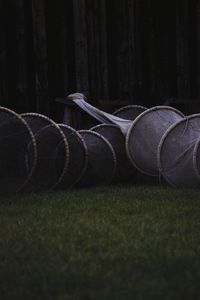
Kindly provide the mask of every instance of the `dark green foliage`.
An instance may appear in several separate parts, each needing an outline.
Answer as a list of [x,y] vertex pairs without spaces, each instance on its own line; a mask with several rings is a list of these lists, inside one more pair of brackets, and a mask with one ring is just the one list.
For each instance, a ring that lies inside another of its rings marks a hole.
[[198,299],[200,295],[200,210],[199,191],[189,190],[177,190],[152,186],[116,186],[111,187],[101,187],[88,190],[78,190],[65,192],[23,196],[2,200],[0,207],[0,289],[1,299],[124,299]]

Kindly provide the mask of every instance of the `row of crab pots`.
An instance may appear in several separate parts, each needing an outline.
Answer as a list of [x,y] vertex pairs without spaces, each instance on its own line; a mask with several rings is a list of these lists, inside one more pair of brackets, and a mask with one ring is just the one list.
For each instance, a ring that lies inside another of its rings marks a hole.
[[133,121],[126,135],[123,134],[119,126],[111,124],[100,124],[88,130],[79,131],[85,141],[88,152],[88,164],[85,172],[79,183],[80,186],[86,186],[101,183],[134,181],[137,172],[156,177],[162,176],[169,184],[179,187],[198,187],[200,183],[200,114],[193,115],[185,117],[179,110],[166,106],[159,106],[148,109],[137,105],[133,105],[122,108],[113,114],[119,117]]
[[173,186],[182,188],[185,187],[190,187],[194,188],[200,186],[200,114],[185,116],[179,111],[171,107],[160,106],[149,109],[140,114],[133,122],[126,135],[126,148],[128,156],[130,160],[137,170],[150,176],[158,176],[164,178],[166,182]]
[[115,116],[133,121],[126,135],[123,134],[119,126],[111,124],[100,124],[88,130],[77,131],[69,126],[62,124],[57,124],[47,117],[39,114],[29,113],[19,115],[6,108],[0,108],[0,138],[1,142],[0,153],[0,178],[0,194],[14,193],[20,191],[37,191],[55,189],[64,189],[74,186],[85,187],[100,184],[107,184],[113,182],[134,181],[138,170],[142,173],[152,176],[161,176],[172,185],[194,187],[199,185],[200,179],[199,165],[200,125],[200,115],[184,117],[182,113],[173,108],[161,106],[148,109],[138,106],[129,106],[114,112]]
[[[35,191],[52,188],[57,186],[61,183],[67,169],[69,162],[69,149],[68,142],[63,132],[58,125],[48,118],[42,115],[30,113],[19,115],[8,109],[1,107],[0,110],[0,166],[0,194],[2,195],[15,193],[19,191]],[[62,167],[60,163],[62,159]]]
[[[0,185],[0,195],[11,194],[21,191],[38,191],[54,189],[63,189],[77,185],[81,187],[123,181],[135,177],[136,170],[129,161],[126,154],[125,145],[125,138],[120,129],[114,125],[100,125],[89,130],[83,130],[77,131],[69,126],[62,124],[57,124],[52,120],[44,115],[33,113],[18,114],[6,108],[0,107],[0,138],[1,142],[0,153],[0,174],[1,178]],[[131,107],[129,110],[125,109],[123,114],[130,113]],[[141,107],[136,114],[140,114]]]
[[[117,170],[115,180],[123,178],[126,180],[129,176],[134,178],[137,170],[138,172],[152,177],[163,178],[170,184],[179,187],[194,187],[199,186],[200,182],[200,122],[199,115],[185,116],[178,110],[168,106],[158,106],[148,109],[139,106],[140,112],[134,114],[134,110],[130,107],[126,107],[119,110],[114,113],[114,117],[111,115],[95,108],[86,102],[82,94],[74,94],[69,96],[80,108],[101,122],[104,120],[108,124],[103,124],[92,128],[92,131],[96,131],[105,137],[114,148],[117,158]],[[124,134],[124,139],[119,136]],[[125,142],[125,152],[123,147]]]
[[[86,145],[88,161],[86,169],[78,183],[80,187],[102,184],[117,183],[121,182],[134,181],[137,174],[137,170],[131,163],[126,153],[125,142],[125,136],[117,125],[111,124],[100,124],[93,127],[89,130],[81,130],[78,132],[82,137]],[[141,106],[135,105],[130,105],[120,109],[113,113],[115,115],[125,119],[133,120],[144,111],[147,109]]]
[[[78,186],[89,186],[103,183],[132,181],[136,178],[137,170],[147,175],[154,176],[161,176],[170,184],[180,187],[194,187],[199,185],[200,178],[198,157],[200,152],[199,147],[200,142],[199,115],[195,115],[186,117],[179,111],[171,107],[163,106],[154,107],[149,109],[139,106],[132,105],[122,108],[113,114],[121,118],[132,120],[133,121],[125,137],[118,125],[108,124],[101,124],[94,127],[89,130],[82,130],[78,132],[81,136],[85,144],[87,151],[87,161],[84,171],[77,182]],[[71,161],[71,171],[75,165],[73,161],[77,161],[77,155]],[[66,178],[63,182],[65,188],[67,180],[71,177],[66,173]],[[69,136],[66,134],[67,140]]]
[[[115,112],[114,117],[87,104],[80,94],[73,94],[71,97],[79,107],[100,121],[104,120],[109,124],[102,124],[92,128],[87,134],[88,139],[87,143],[88,149],[92,146],[89,136],[92,136],[91,131],[97,132],[107,140],[113,149],[116,156],[116,170],[112,180],[116,182],[135,178],[136,170],[144,174],[158,178],[163,177],[169,184],[179,187],[194,187],[199,186],[200,180],[200,164],[199,160],[200,152],[200,133],[199,114],[185,117],[180,111],[168,106],[159,106],[148,109],[140,106],[127,106]],[[95,162],[103,156],[96,153],[95,159],[90,165],[91,168]],[[106,160],[98,169],[101,174],[102,168],[106,167]],[[128,121],[124,123],[122,120]]]

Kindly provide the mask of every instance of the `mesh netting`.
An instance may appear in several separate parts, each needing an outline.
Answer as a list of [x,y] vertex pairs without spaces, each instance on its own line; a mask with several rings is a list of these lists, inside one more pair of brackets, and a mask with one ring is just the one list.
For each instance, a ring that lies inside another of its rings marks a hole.
[[[62,180],[58,186],[58,188],[63,189],[68,188],[66,187],[71,187],[77,183],[80,179],[85,171],[87,164],[87,148],[85,142],[82,137],[76,130],[69,126],[62,124],[58,124],[60,128],[61,128],[67,139],[69,147],[69,163],[67,171],[64,176]],[[62,157],[63,149],[63,144],[60,144],[58,148],[59,156]],[[60,160],[61,168],[64,162],[64,161]]]
[[170,107],[164,106],[158,106],[147,110],[141,114],[133,121],[132,125],[129,130],[126,137],[126,147],[127,153],[133,165],[140,171],[145,174],[152,176],[157,176],[159,175],[157,159],[157,152],[159,143],[163,135],[170,126],[183,118],[182,113]]
[[[30,127],[35,135],[36,143],[37,144],[38,160],[34,175],[29,185],[28,189],[34,191],[50,189],[57,187],[62,180],[67,170],[69,159],[69,150],[67,140],[64,134],[58,125],[48,118],[42,115],[33,113],[22,114],[23,119],[27,122]],[[60,145],[62,145],[62,154],[59,149]]]
[[100,184],[107,184],[111,182],[115,173],[116,165],[116,156],[112,146],[104,137],[97,133],[92,131],[86,130],[80,130],[79,132],[83,138],[86,144],[88,153],[88,162],[86,170],[82,177],[78,183],[78,186],[83,187]]
[[76,94],[70,94],[67,98],[75,103],[75,104],[89,115],[100,122],[100,123],[111,124],[117,125],[124,134],[126,134],[128,130],[132,123],[132,121],[130,120],[126,120],[113,115],[105,112],[96,108],[88,103],[84,100],[85,98],[83,94],[79,93],[74,93]]
[[93,131],[97,132],[102,135],[109,141],[113,148],[115,152],[117,161],[115,175],[113,179],[114,182],[124,182],[132,180],[133,181],[137,173],[136,169],[133,167],[128,158],[126,153],[125,144],[125,137],[121,131],[118,126],[110,124],[100,124],[90,129]]
[[[1,107],[0,110],[0,194],[11,194],[23,189],[28,183],[32,176],[36,165],[37,157],[37,152],[35,140],[34,136],[32,132],[26,122],[18,115],[14,112],[8,109]],[[27,161],[27,156],[28,148],[30,152],[29,161]]]
[[170,184],[180,187],[195,187],[200,185],[200,167],[199,163],[200,153],[199,145],[200,131],[200,114],[196,115],[192,115],[181,120],[177,123],[171,126],[164,135],[160,143],[158,151],[158,157],[159,169],[162,175]]
[[112,114],[118,117],[129,120],[135,120],[135,118],[146,110],[147,110],[147,108],[139,105],[127,105],[117,110]]

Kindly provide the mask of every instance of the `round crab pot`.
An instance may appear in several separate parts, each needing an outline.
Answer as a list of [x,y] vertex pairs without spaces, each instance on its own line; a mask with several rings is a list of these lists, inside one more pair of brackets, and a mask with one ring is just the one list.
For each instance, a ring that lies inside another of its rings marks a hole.
[[[0,106],[0,174],[0,194],[2,195],[15,193],[24,189],[32,177],[36,166],[37,158],[37,151],[35,138],[30,128],[24,120],[17,114],[11,110]],[[27,160],[27,155],[28,151],[30,154],[29,164]]]
[[116,167],[116,156],[113,148],[111,145],[104,137],[97,133],[89,130],[80,130],[79,132],[83,138],[86,144],[88,153],[88,163],[85,172],[82,177],[78,183],[78,186],[84,187],[101,184],[107,184],[111,182],[114,176]]
[[[69,126],[64,124],[58,124],[60,128],[63,132],[68,142],[69,148],[69,163],[67,171],[65,175],[60,183],[57,187],[58,188],[63,189],[74,186],[80,179],[83,175],[86,169],[87,165],[88,158],[87,155],[87,148],[84,140],[82,137],[76,130]],[[58,153],[59,157],[62,157],[63,150],[63,146],[61,143],[58,148]],[[59,167],[62,167],[62,160],[60,160],[61,166]]]
[[[59,185],[65,175],[68,167],[69,159],[69,150],[68,143],[66,137],[63,132],[57,124],[53,121],[47,117],[43,115],[34,113],[27,113],[21,115],[23,119],[27,122],[29,126],[32,130],[35,136],[37,146],[38,158],[37,165],[32,179],[29,184],[28,189],[34,191],[47,190],[55,188]],[[60,157],[58,154],[58,146],[62,145],[62,154]]]
[[114,115],[120,118],[130,120],[135,120],[135,118],[146,110],[147,110],[147,108],[139,105],[127,105],[115,111],[113,114]]
[[152,108],[145,111],[141,114],[135,119],[130,127],[126,136],[126,150],[129,158],[133,165],[141,172],[147,175],[154,176],[159,176],[158,164],[157,159],[157,154],[158,146],[163,135],[170,126],[175,123],[183,119],[183,114],[179,111],[171,107],[163,106],[158,106]]
[[137,173],[137,171],[130,162],[127,156],[125,146],[125,137],[118,126],[111,124],[101,124],[91,128],[91,130],[96,132],[103,136],[109,141],[113,148],[115,152],[117,161],[115,175],[113,179],[113,182],[123,182],[132,181],[134,180]]
[[186,117],[170,127],[166,132],[162,138],[158,150],[158,163],[160,172],[163,177],[166,181],[172,185],[179,187],[200,187],[200,114],[197,114]]

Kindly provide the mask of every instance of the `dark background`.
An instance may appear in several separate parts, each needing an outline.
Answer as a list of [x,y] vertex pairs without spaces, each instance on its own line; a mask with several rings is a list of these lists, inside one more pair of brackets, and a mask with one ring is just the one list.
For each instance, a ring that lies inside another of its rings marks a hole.
[[167,98],[175,98],[184,105],[184,109],[189,113],[200,111],[200,57],[200,0],[194,0],[87,0],[59,0],[55,1],[41,0],[0,0],[0,105],[8,107],[19,112],[33,111],[43,113],[56,119],[60,119],[62,108],[60,104],[55,103],[55,97],[63,97],[69,93],[77,91],[85,93],[94,105],[101,107],[107,106],[110,110],[130,103],[143,105],[149,107],[155,105],[163,104]]

